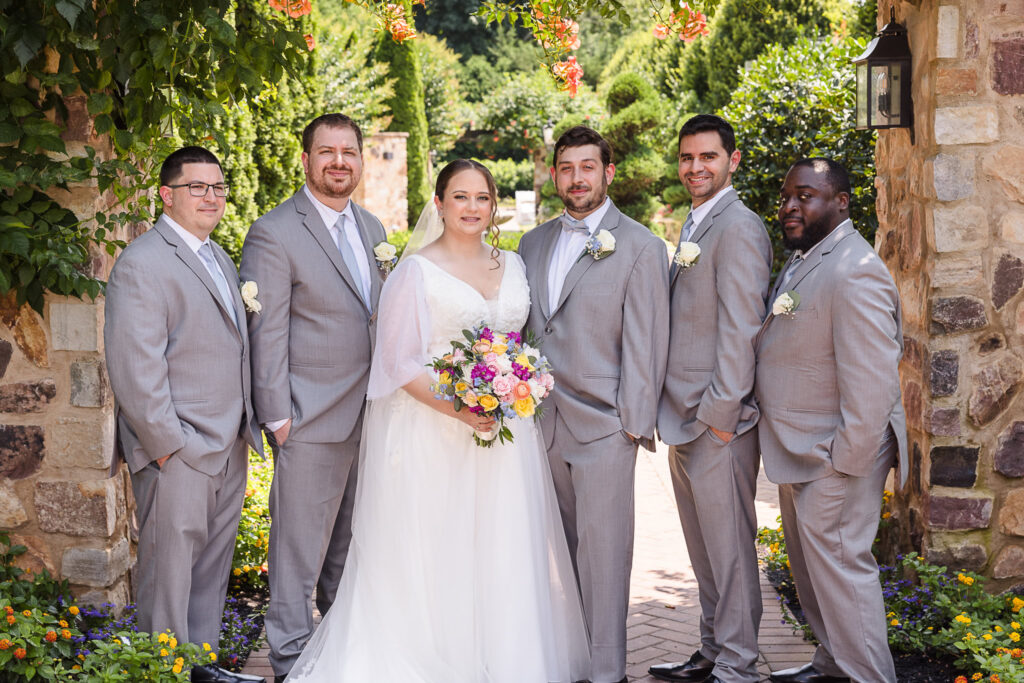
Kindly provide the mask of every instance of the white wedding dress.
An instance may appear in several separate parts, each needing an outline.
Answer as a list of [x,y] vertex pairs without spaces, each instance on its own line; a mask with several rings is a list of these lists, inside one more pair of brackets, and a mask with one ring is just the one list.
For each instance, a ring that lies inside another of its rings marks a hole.
[[381,296],[376,343],[362,440],[351,549],[336,600],[293,669],[288,681],[315,683],[569,683],[588,677],[589,653],[581,607],[539,429],[532,420],[511,420],[514,442],[482,449],[474,444],[470,427],[421,403],[399,388],[427,370],[430,359],[450,352],[452,339],[463,339],[462,331],[485,322],[497,331],[520,330],[528,315],[529,293],[523,263],[516,254],[504,252],[505,267],[498,295],[491,300],[422,256],[409,256],[390,274]]

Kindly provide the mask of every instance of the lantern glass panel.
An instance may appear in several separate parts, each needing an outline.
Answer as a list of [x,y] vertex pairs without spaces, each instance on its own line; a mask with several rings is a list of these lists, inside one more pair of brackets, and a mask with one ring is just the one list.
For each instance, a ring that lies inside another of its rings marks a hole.
[[857,86],[856,105],[856,127],[860,129],[867,128],[869,124],[868,117],[868,67],[866,61],[856,65],[856,82]]
[[871,98],[870,113],[872,125],[882,127],[899,126],[901,121],[901,102],[902,72],[901,63],[887,64],[871,65]]

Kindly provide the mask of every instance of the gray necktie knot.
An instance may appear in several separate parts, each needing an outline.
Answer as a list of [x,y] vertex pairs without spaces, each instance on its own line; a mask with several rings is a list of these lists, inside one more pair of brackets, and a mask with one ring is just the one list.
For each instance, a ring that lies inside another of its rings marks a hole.
[[586,235],[589,235],[589,229],[584,219],[576,219],[566,213],[561,216],[561,225],[563,230],[567,232],[574,232]]
[[681,242],[689,241],[694,227],[693,215],[691,210],[688,214],[681,231]]

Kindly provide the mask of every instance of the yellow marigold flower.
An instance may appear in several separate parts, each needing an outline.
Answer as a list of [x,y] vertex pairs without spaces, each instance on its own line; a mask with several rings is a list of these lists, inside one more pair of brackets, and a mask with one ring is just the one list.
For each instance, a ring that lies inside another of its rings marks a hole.
[[172,673],[177,674],[181,673],[182,669],[182,665],[177,663],[172,666]]
[[71,632],[67,629],[63,629],[61,632],[61,637],[67,640],[71,638]]
[[168,637],[166,633],[160,633],[157,638],[158,642],[162,644],[163,644],[167,643],[169,638]]
[[177,642],[176,638],[172,637],[170,637],[168,644],[173,649],[177,647]]
[[251,566],[247,564],[242,567],[242,571],[245,573],[247,573],[251,571]]
[[1016,632],[1011,632],[1009,635],[1010,640],[1014,642],[1019,642],[1021,638],[1020,634]]
[[236,567],[232,570],[232,574],[237,577],[241,575],[242,573],[241,569]]
[[964,676],[963,677],[962,675],[957,677],[954,681],[954,683],[968,683],[968,679]]
[[898,627],[900,622],[895,618],[894,618],[890,621],[890,625],[896,627],[897,625]]
[[209,656],[211,662],[216,662],[217,660],[217,653],[211,652],[210,651]]
[[963,639],[964,641],[968,641],[975,638],[975,637],[972,632],[968,632],[964,635]]
[[79,608],[76,606],[72,605],[68,610],[71,615],[76,616],[80,613]]
[[1020,623],[1016,621],[1012,621],[1014,622],[1011,622],[1011,627],[1015,630],[1019,630],[1021,627]]
[[887,519],[891,517],[891,513],[887,511],[881,514],[881,518],[883,519]]
[[993,683],[1001,683],[1001,680],[997,674],[992,674],[989,678],[990,682]]
[[1014,597],[1012,600],[1012,611],[1017,614],[1024,606],[1024,600],[1018,597]]
[[955,621],[964,624],[971,624],[971,619],[965,613],[961,613],[955,617]]
[[976,681],[981,679],[984,675],[979,672],[977,672],[971,676],[972,680]]
[[1003,628],[1001,626],[997,625],[994,626],[994,631],[998,632],[1002,632],[1003,630]]
[[162,648],[159,652],[159,653],[161,657],[165,657],[168,656],[169,652],[165,649]]
[[895,612],[894,611],[890,611],[886,616],[891,618],[896,616]]
[[987,641],[992,639],[993,637],[991,633],[986,633],[984,634],[983,635],[983,639]]
[[202,645],[203,651],[207,652],[211,651],[211,647],[208,642],[207,644],[205,641]]
[[64,620],[60,620],[59,622],[59,626],[63,627],[61,628],[66,628],[68,627],[68,623]]
[[32,614],[31,610],[25,610],[21,613],[26,617],[30,617],[33,615]]

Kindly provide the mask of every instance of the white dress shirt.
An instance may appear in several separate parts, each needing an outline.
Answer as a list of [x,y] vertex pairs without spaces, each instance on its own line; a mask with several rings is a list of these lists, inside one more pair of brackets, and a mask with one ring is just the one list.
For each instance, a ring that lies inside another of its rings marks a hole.
[[806,251],[799,250],[795,250],[791,261],[789,265],[783,273],[779,291],[784,292],[786,287],[789,283],[801,263],[823,242],[832,234],[847,224],[852,227],[852,219],[846,219],[839,224],[827,235],[821,240]]
[[588,229],[588,234],[576,232],[568,232],[558,225],[559,233],[549,266],[548,277],[549,303],[549,312],[554,312],[560,298],[565,279],[569,271],[580,257],[589,238],[594,234],[611,205],[611,200],[607,197],[604,203],[595,211],[583,219]]
[[701,222],[711,211],[725,193],[733,188],[730,184],[720,190],[708,200],[696,207],[691,209],[690,215],[692,218],[692,226],[690,230],[690,235],[686,235],[681,241],[692,241],[691,238],[694,232]]
[[[366,253],[353,212],[351,201],[347,202],[345,208],[339,212],[326,205],[315,197],[305,184],[303,190],[317,210],[339,250],[342,237],[346,240],[354,255],[359,272],[353,276],[357,276],[363,291],[367,293],[371,292],[370,267]],[[345,235],[340,235],[337,226],[338,218],[345,214]]]

